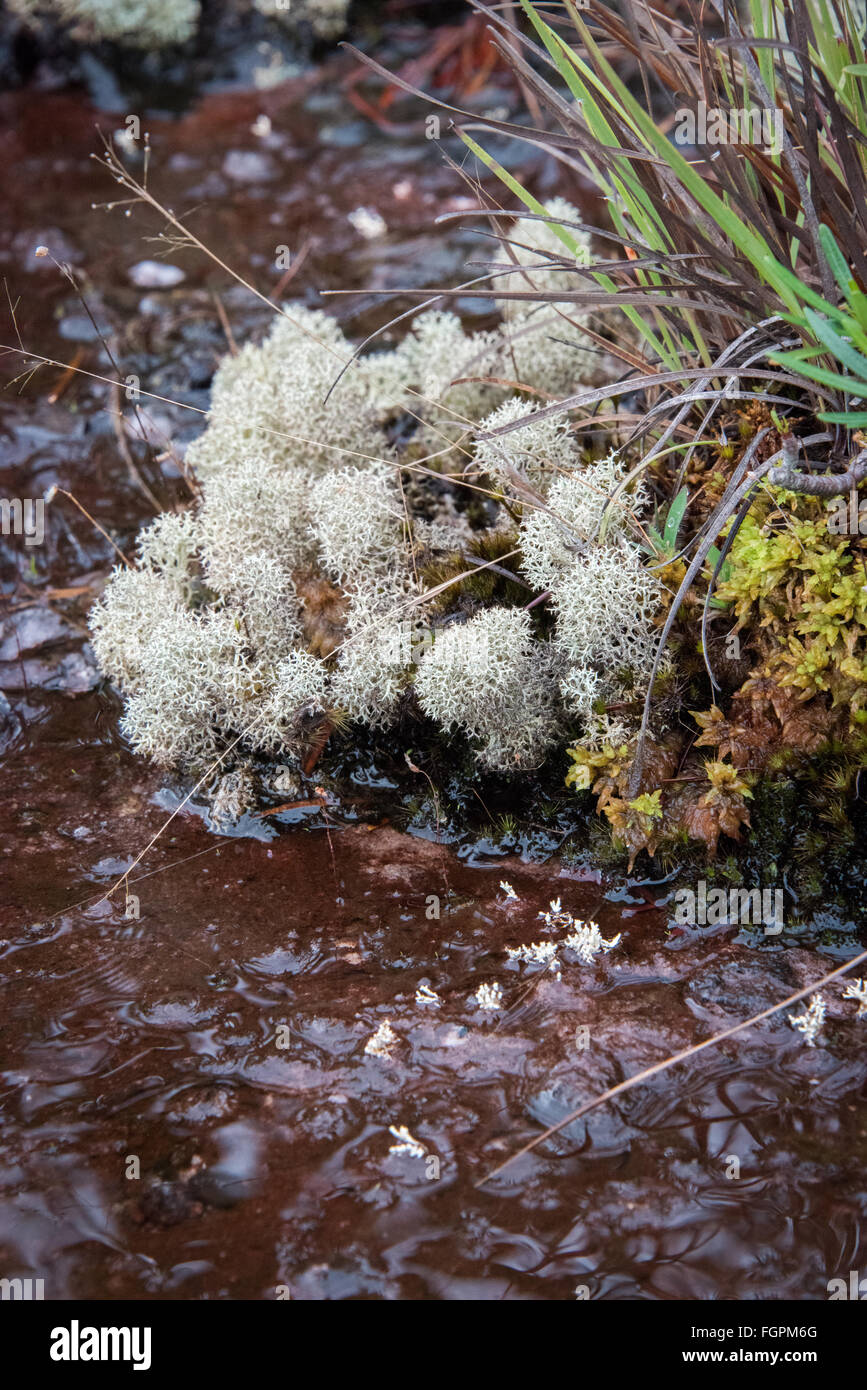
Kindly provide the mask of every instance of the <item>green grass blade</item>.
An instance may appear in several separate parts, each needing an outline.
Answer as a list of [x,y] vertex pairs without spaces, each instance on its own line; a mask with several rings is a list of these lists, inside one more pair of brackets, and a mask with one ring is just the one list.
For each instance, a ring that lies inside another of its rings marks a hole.
[[867,396],[867,383],[851,377],[846,377],[817,365],[800,362],[795,364],[786,360],[787,353],[770,354],[769,360],[779,365],[790,366],[796,366],[800,375],[811,381],[858,396]]
[[664,528],[663,539],[670,552],[674,552],[678,533],[680,528],[689,498],[688,488],[684,486],[677,495],[670,505]]
[[[495,159],[464,131],[458,131],[460,138],[482,163],[494,173],[514,195],[522,201],[528,210],[544,217],[549,221],[553,231],[574,256],[578,257],[581,253],[577,244],[567,231],[550,218],[543,204],[537,199]],[[624,306],[622,312],[649,344],[669,370],[676,370],[680,363],[676,359],[674,363],[634,306]],[[613,292],[617,288],[610,277],[600,274],[593,277],[601,286]]]
[[819,227],[819,237],[827,259],[835,279],[844,297],[848,300],[851,293],[857,286],[848,264],[839,247],[829,227],[822,223]]
[[[598,75],[558,36],[554,35],[564,54],[584,77],[602,93],[616,93],[621,111],[631,116],[633,124],[648,147],[666,163],[692,198],[714,221],[721,231],[748,259],[756,271],[776,292],[790,310],[795,310],[798,303],[797,291],[793,292],[791,280],[802,289],[796,276],[787,281],[781,273],[785,268],[776,259],[765,240],[745,223],[713,191],[708,183],[675,148],[645,112],[599,49],[583,20],[576,18],[582,38],[598,69]],[[532,14],[533,7],[528,0],[521,1],[528,14]]]
[[853,372],[863,382],[867,383],[867,359],[850,344],[836,334],[828,322],[817,315],[811,309],[805,308],[805,317],[815,335],[825,344],[835,357]]
[[848,412],[820,412],[817,417],[821,421],[827,423],[840,424],[852,429],[867,427],[867,411],[850,411]]

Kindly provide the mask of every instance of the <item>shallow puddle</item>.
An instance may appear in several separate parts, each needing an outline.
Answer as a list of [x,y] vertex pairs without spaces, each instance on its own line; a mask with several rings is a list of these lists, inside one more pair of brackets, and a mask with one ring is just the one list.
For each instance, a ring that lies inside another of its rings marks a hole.
[[[214,840],[194,817],[176,819],[114,905],[98,898],[166,818],[151,804],[155,781],[105,746],[75,755],[75,777],[44,790],[40,808],[53,827],[24,835],[21,822],[37,810],[13,792],[3,809],[5,841],[19,831],[9,875],[13,904],[50,913],[95,891],[98,901],[21,928],[19,912],[4,931],[2,1245],[7,1272],[46,1277],[47,1297],[276,1297],[282,1285],[296,1298],[571,1298],[580,1284],[595,1298],[823,1298],[827,1279],[859,1267],[865,1149],[864,1034],[847,1004],[831,1001],[823,1047],[807,1048],[781,1015],[593,1112],[480,1188],[477,1182],[535,1133],[615,1082],[811,983],[829,963],[802,949],[749,949],[723,937],[681,948],[664,934],[666,914],[577,873],[503,860],[471,867],[436,844],[365,825],[296,829],[272,841]],[[537,917],[553,897],[622,942],[590,967],[565,956],[561,974],[508,961],[504,947],[562,938]],[[502,1009],[484,1013],[474,999],[480,985],[500,985]],[[394,1036],[384,1049],[365,1050],[385,1020]],[[25,770],[13,756],[8,766],[12,788]],[[519,898],[509,902],[498,884],[505,876]]]

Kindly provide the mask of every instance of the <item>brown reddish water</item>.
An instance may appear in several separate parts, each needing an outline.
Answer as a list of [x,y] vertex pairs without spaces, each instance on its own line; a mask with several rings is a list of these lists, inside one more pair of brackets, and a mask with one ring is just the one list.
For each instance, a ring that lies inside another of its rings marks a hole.
[[[577,1286],[593,1298],[825,1298],[828,1279],[864,1270],[867,1027],[833,987],[822,1045],[810,1050],[781,1015],[598,1109],[482,1188],[475,1184],[510,1153],[592,1095],[804,986],[837,963],[828,954],[769,943],[760,949],[726,932],[697,938],[666,934],[665,887],[606,886],[597,873],[502,859],[482,844],[453,849],[387,827],[363,800],[345,817],[299,812],[292,827],[222,838],[185,810],[129,874],[136,905],[103,898],[164,825],[172,792],[117,739],[115,701],[99,685],[84,640],[83,619],[112,553],[72,504],[54,501],[43,547],[8,546],[3,561],[4,628],[0,647],[3,893],[0,1031],[0,1275],[44,1277],[47,1297],[386,1299],[573,1299]],[[314,288],[421,284],[457,275],[471,243],[429,227],[461,189],[417,131],[396,142],[348,120],[333,82],[313,73],[264,96],[211,97],[176,125],[150,121],[155,153],[151,183],[176,210],[197,204],[196,234],[264,289],[275,285],[274,245],[311,248],[291,292],[315,301]],[[188,273],[180,288],[149,293],[129,287],[127,268],[153,253],[140,236],[158,229],[153,218],[90,211],[111,192],[91,161],[96,115],[78,95],[21,93],[0,103],[0,195],[18,208],[0,246],[26,346],[99,373],[112,370],[69,285],[28,253],[41,241],[77,267],[124,365],[148,389],[206,407],[208,379],[227,342],[209,290],[218,289],[237,338],[264,325],[258,309],[188,251],[169,258]],[[52,369],[2,396],[3,496],[39,497],[52,482],[70,490],[124,546],[151,510],[119,454],[103,387]],[[507,962],[505,946],[555,938],[538,917],[553,898],[623,941],[596,965],[564,964],[562,977]],[[163,505],[186,497],[182,478],[140,453],[140,472]],[[364,243],[346,219],[358,205],[378,208],[391,233]],[[367,295],[336,303],[349,332],[384,319]],[[199,428],[198,417],[160,405],[158,426],[179,441]],[[396,1037],[387,1057],[366,1054],[365,1043],[387,1019]],[[484,1014],[472,1000],[481,984],[501,986],[503,1010]],[[403,1125],[426,1153],[389,1153]],[[259,114],[271,115],[272,138],[250,133]],[[553,171],[525,165],[543,191]],[[439,1006],[415,999],[424,984],[439,996]],[[506,903],[500,879],[512,882],[519,902]]]

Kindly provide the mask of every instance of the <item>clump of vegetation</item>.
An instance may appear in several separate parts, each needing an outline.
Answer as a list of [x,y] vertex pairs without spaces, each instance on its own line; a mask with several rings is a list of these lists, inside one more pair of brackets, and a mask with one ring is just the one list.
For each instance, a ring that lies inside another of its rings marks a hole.
[[553,705],[552,659],[543,642],[534,642],[530,615],[520,609],[488,608],[465,623],[448,627],[421,663],[415,686],[421,708],[447,730],[462,729],[480,742],[482,760],[491,767],[509,772],[538,765],[557,732]]
[[867,722],[867,557],[859,536],[832,535],[828,511],[819,498],[800,496],[771,488],[745,519],[731,547],[729,575],[718,587],[719,598],[730,603],[740,628],[750,627],[756,634],[756,671],[798,695],[801,712],[808,714],[811,702],[817,699],[836,727],[841,709],[854,732]]
[[37,30],[42,22],[50,20],[68,27],[73,37],[85,42],[104,39],[137,48],[154,49],[187,42],[195,34],[200,17],[200,0],[125,0],[10,0],[10,9]]
[[[67,26],[73,37],[82,42],[106,40],[132,48],[154,50],[185,43],[195,36],[201,16],[200,0],[9,0],[9,8],[34,29],[47,20]],[[307,27],[317,38],[330,39],[338,37],[345,27],[349,0],[251,0],[251,5],[264,15],[292,28]]]
[[[353,349],[327,315],[295,307],[279,319],[265,341],[225,360],[215,379],[208,428],[187,452],[202,487],[196,512],[162,518],[139,537],[137,569],[117,569],[91,619],[94,647],[102,667],[128,696],[123,725],[135,748],[164,764],[195,767],[222,747],[300,757],[311,718],[349,718],[371,726],[389,725],[409,702],[448,732],[462,731],[487,767],[512,771],[534,767],[603,694],[621,695],[648,670],[662,592],[641,557],[637,514],[648,506],[647,489],[629,487],[604,545],[596,540],[607,496],[627,468],[617,457],[588,458],[567,422],[541,419],[534,431],[492,439],[492,429],[539,415],[531,383],[511,395],[496,376],[473,379],[481,358],[495,374],[509,352],[514,323],[468,335],[454,314],[422,313],[398,348],[353,360]],[[334,629],[326,650],[315,633],[324,600]],[[534,221],[520,235],[546,242],[548,226]],[[486,499],[481,513],[469,514],[474,494]],[[419,645],[412,633],[427,626],[428,641]],[[450,564],[461,580],[437,578]],[[531,602],[548,590],[549,607]],[[558,214],[578,215],[561,203]]]
[[[607,263],[586,261],[587,227],[562,216],[548,243],[550,277],[583,265],[581,311],[622,309],[611,351],[632,369],[604,387],[613,402],[638,385],[650,394],[633,438],[645,440],[641,462],[621,450],[622,484],[612,481],[598,517],[596,565],[616,528],[625,485],[652,487],[659,514],[643,525],[645,562],[662,592],[663,630],[632,668],[643,718],[610,697],[598,703],[619,725],[594,731],[591,719],[574,748],[570,783],[593,792],[617,839],[634,855],[698,838],[715,854],[720,836],[737,838],[749,823],[755,781],[807,776],[843,750],[851,763],[862,758],[865,566],[858,529],[829,525],[826,500],[853,495],[867,472],[867,450],[857,430],[867,422],[867,256],[864,19],[841,0],[780,0],[752,9],[748,26],[735,5],[717,0],[701,25],[684,27],[676,11],[628,0],[626,22],[612,10],[547,12],[524,0],[525,35],[501,27],[501,52],[535,92],[537,127],[551,116],[552,148],[578,162],[606,199],[612,224],[594,230],[619,249]],[[524,519],[536,578],[558,599],[547,519]],[[517,433],[598,407],[602,395],[573,388]],[[455,115],[462,140],[537,217],[541,207]],[[559,557],[567,585],[588,583],[574,556],[581,543],[574,509],[571,542],[561,528]],[[580,505],[580,478],[551,489],[561,516]],[[625,632],[642,601],[618,592],[611,582]],[[582,684],[573,707],[587,717],[596,693],[592,680]],[[775,119],[772,142],[755,135],[761,112]],[[562,311],[553,278],[538,307]],[[630,62],[643,76],[643,102],[627,78]],[[697,149],[678,148],[684,130]],[[692,708],[699,735],[687,731]]]
[[[569,748],[569,786],[593,795],[618,847],[668,858],[696,840],[710,857],[768,814],[770,788],[832,776],[835,833],[843,834],[867,720],[867,568],[860,535],[829,526],[828,500],[851,496],[867,473],[867,248],[867,74],[859,60],[864,33],[844,0],[780,0],[754,9],[750,30],[724,0],[704,27],[686,27],[664,8],[627,0],[629,23],[608,9],[551,16],[523,0],[524,32],[488,13],[502,53],[553,127],[532,136],[583,169],[604,196],[611,222],[592,229],[562,197],[543,205],[501,166],[454,111],[456,134],[524,206],[510,223],[492,198],[479,200],[497,245],[486,290],[499,325],[469,334],[456,315],[437,308],[419,314],[396,349],[356,353],[330,318],[297,307],[283,313],[267,340],[225,361],[215,380],[208,428],[187,454],[202,484],[195,515],[163,521],[141,540],[138,569],[116,573],[92,621],[102,667],[128,694],[126,727],[136,747],[166,763],[192,765],[218,748],[273,751],[298,764],[317,720],[400,730],[421,717],[466,740],[481,766],[523,773]],[[733,118],[752,102],[779,114],[778,138],[770,149],[747,138],[702,162],[670,137],[673,104],[714,106]],[[156,649],[169,642],[184,652],[183,676],[151,678]],[[617,63],[645,74],[644,104]],[[159,701],[173,705],[161,738]],[[498,121],[491,138],[524,130]],[[196,714],[185,726],[176,711],[185,701]]]

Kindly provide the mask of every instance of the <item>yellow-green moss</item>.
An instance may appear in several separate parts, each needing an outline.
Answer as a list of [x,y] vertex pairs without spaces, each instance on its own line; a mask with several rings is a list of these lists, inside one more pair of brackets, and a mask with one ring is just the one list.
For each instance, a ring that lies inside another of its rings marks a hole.
[[731,548],[729,576],[718,587],[719,598],[732,604],[740,626],[757,626],[763,634],[762,647],[766,673],[803,693],[804,698],[830,692],[834,704],[845,703],[851,706],[854,721],[863,722],[863,708],[867,703],[867,570],[860,552],[852,548],[859,538],[830,534],[827,512],[819,499],[801,497],[781,489],[777,489],[746,518]]

